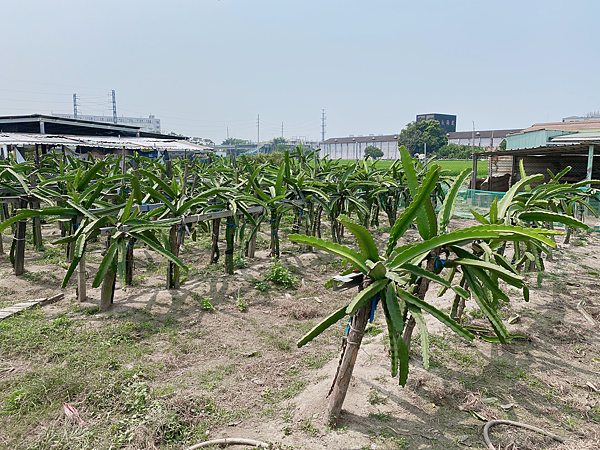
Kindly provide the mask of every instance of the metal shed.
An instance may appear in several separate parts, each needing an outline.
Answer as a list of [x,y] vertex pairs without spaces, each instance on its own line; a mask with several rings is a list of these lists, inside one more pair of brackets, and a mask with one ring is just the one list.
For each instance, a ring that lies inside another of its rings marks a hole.
[[572,170],[562,179],[569,182],[576,182],[588,179],[600,179],[600,164],[594,164],[594,159],[600,157],[600,136],[589,136],[585,139],[577,139],[581,142],[571,143],[563,140],[559,143],[532,148],[477,153],[473,154],[473,166],[474,170],[470,186],[472,190],[477,188],[476,170],[478,159],[488,159],[488,167],[493,166],[495,160],[510,161],[510,164],[503,164],[502,172],[498,171],[495,178],[492,170],[488,177],[488,183],[485,190],[490,191],[499,191],[498,187],[494,187],[494,182],[499,183],[501,177],[508,177],[507,186],[511,186],[521,178],[519,165],[522,160],[526,174],[535,174],[540,173],[545,175],[544,183],[549,180],[548,169],[556,174],[568,166],[572,166]]

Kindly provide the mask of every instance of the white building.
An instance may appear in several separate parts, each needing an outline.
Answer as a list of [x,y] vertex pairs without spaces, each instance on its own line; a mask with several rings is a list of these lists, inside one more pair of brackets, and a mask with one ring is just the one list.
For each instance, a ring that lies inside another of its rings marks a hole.
[[[161,133],[160,119],[156,119],[154,115],[149,115],[148,118],[144,118],[117,116],[117,123],[119,124],[136,126],[142,128],[142,131]],[[78,114],[77,119],[106,123],[113,123],[113,116],[104,116],[86,115]],[[58,117],[74,119],[74,114],[60,114],[54,113],[53,115]]]
[[331,138],[321,143],[321,156],[329,155],[330,159],[353,159],[355,160],[364,158],[364,152],[367,147],[372,146],[379,148],[384,154],[381,159],[391,160],[400,158],[400,154],[398,150],[398,134],[393,135],[386,135],[352,136],[340,138]]

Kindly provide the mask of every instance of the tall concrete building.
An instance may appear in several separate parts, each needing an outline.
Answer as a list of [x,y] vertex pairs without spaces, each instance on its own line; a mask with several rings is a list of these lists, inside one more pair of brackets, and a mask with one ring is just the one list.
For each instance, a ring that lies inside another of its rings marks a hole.
[[440,127],[447,132],[456,132],[456,115],[443,114],[435,113],[429,113],[427,114],[420,114],[416,116],[416,122],[419,122],[432,120],[436,120],[440,123]]

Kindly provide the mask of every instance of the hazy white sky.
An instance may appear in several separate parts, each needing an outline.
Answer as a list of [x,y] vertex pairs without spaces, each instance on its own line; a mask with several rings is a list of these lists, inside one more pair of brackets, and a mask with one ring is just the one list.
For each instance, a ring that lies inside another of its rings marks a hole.
[[0,115],[59,112],[72,113],[72,93],[79,94],[81,114],[109,114],[108,91],[116,89],[118,115],[157,115],[164,130],[223,141],[228,126],[230,136],[256,140],[256,118],[261,115],[261,141],[280,136],[283,121],[285,137],[300,136],[320,140],[321,108],[327,111],[326,137],[396,133],[420,113],[433,112],[457,114],[458,130],[483,129],[516,128],[600,109],[600,0],[417,1],[261,0],[174,0],[168,1],[110,0],[92,1],[72,0],[2,0],[0,7],[1,26],[0,65]]

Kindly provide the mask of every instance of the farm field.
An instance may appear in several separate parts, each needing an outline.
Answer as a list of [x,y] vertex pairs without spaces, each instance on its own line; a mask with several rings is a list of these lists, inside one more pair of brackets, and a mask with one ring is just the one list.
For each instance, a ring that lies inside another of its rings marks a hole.
[[[444,173],[450,176],[457,176],[462,170],[471,168],[473,163],[469,160],[444,160],[436,159],[435,163],[439,165],[445,171]],[[488,166],[487,161],[478,160],[477,175],[479,177],[487,177]],[[395,162],[391,160],[382,160],[377,162],[377,168],[388,168]],[[346,164],[353,162],[355,160],[341,160],[341,163]]]
[[[336,370],[345,323],[336,324],[305,347],[297,349],[294,342],[327,315],[344,305],[354,295],[351,290],[336,295],[322,285],[341,270],[340,260],[319,250],[309,252],[285,238],[292,228],[293,216],[287,213],[281,221],[281,264],[268,257],[269,235],[265,226],[258,236],[256,259],[235,256],[235,275],[225,276],[222,262],[210,265],[210,233],[200,233],[196,242],[185,240],[179,255],[191,269],[179,289],[165,290],[167,260],[136,245],[134,284],[123,291],[118,284],[112,310],[99,313],[100,288],[88,288],[88,301],[76,301],[74,277],[64,291],[59,288],[67,266],[61,256],[62,246],[45,243],[45,252],[27,246],[24,277],[15,277],[7,255],[0,256],[0,306],[65,292],[65,299],[53,305],[23,313],[0,322],[0,449],[183,449],[203,440],[225,437],[251,438],[274,443],[274,449],[411,449],[486,448],[480,433],[485,420],[510,419],[538,426],[568,439],[564,445],[518,428],[493,427],[491,440],[502,448],[543,449],[597,449],[600,444],[600,346],[598,330],[600,303],[595,296],[600,286],[599,235],[580,233],[554,251],[544,273],[525,275],[532,288],[528,304],[516,288],[506,288],[512,302],[499,304],[499,312],[510,332],[525,336],[503,345],[475,339],[470,344],[428,317],[431,368],[424,371],[418,333],[413,336],[408,384],[403,388],[390,375],[389,347],[383,313],[378,309],[363,341],[338,429],[328,429],[323,423],[327,394]],[[87,246],[89,284],[102,258],[100,241]],[[433,289],[426,299],[447,312],[453,299],[448,293],[437,299]],[[467,325],[486,325],[480,311],[467,308],[463,320]],[[378,246],[384,248],[390,227],[381,225],[373,232]],[[65,418],[63,401],[76,408],[83,423]],[[60,236],[55,226],[44,225],[44,242]],[[407,244],[419,238],[416,229],[409,229],[398,244]],[[453,218],[450,229],[467,228],[476,222]],[[330,235],[328,225],[323,223],[323,234]],[[345,244],[356,245],[347,235]]]

